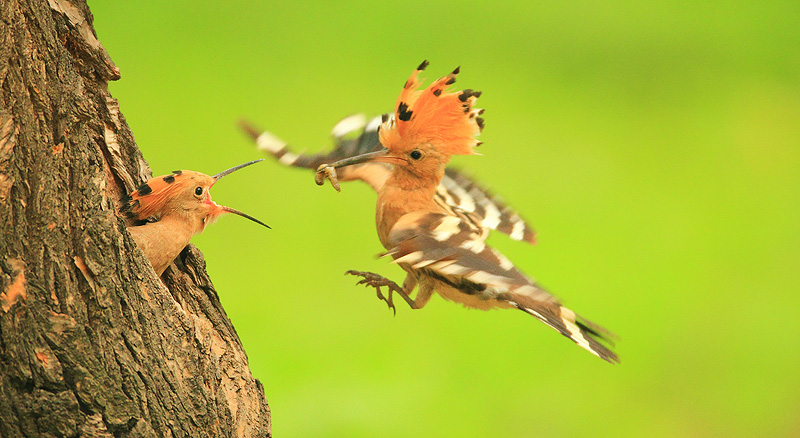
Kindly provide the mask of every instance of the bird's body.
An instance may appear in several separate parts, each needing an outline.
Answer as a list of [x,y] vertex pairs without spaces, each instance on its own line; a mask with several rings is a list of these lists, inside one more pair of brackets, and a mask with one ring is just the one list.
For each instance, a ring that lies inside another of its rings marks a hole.
[[[376,274],[356,271],[348,273],[364,277],[359,283],[376,287],[380,297],[393,307],[392,292],[396,292],[413,308],[422,308],[435,291],[444,298],[476,309],[516,308],[534,316],[590,352],[610,362],[618,361],[617,356],[600,341],[608,341],[609,331],[578,316],[522,273],[502,254],[485,244],[487,230],[468,215],[455,214],[436,200],[437,187],[443,178],[449,157],[456,154],[474,154],[474,148],[480,144],[475,138],[483,128],[482,111],[472,106],[481,93],[470,90],[449,93],[447,89],[455,80],[458,69],[422,90],[417,90],[417,75],[428,63],[424,63],[411,75],[398,99],[394,118],[386,118],[380,129],[380,142],[386,149],[347,159],[318,168],[318,183],[329,177],[335,182],[337,175],[335,168],[378,162],[392,164],[391,173],[378,189],[376,224],[380,241],[397,264],[408,273],[402,287]],[[389,288],[388,298],[382,296],[380,287]],[[419,289],[414,299],[409,297],[415,288]]]
[[153,267],[159,277],[189,242],[194,235],[202,232],[206,227],[214,222],[224,213],[232,213],[243,216],[262,225],[267,226],[254,218],[231,208],[219,205],[212,201],[209,190],[217,181],[226,175],[261,160],[256,160],[227,170],[214,176],[187,170],[174,171],[170,174],[152,178],[123,199],[120,211],[129,221],[128,231]]

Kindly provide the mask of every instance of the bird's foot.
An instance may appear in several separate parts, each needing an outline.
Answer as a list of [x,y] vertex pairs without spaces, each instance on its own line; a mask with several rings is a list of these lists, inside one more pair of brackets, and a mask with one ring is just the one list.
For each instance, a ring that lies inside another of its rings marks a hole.
[[[377,292],[377,296],[380,300],[385,301],[390,309],[392,309],[394,314],[396,315],[396,308],[392,299],[392,293],[396,292],[408,302],[410,300],[404,290],[394,282],[384,277],[374,273],[360,271],[350,270],[344,274],[364,277],[356,283],[357,285],[362,284],[374,287]],[[381,287],[386,287],[388,291],[386,298],[382,292]]]
[[332,185],[337,192],[340,191],[340,186],[335,168],[328,164],[321,164],[317,169],[315,175],[315,181],[317,185],[323,185],[325,180],[328,179],[330,180]]

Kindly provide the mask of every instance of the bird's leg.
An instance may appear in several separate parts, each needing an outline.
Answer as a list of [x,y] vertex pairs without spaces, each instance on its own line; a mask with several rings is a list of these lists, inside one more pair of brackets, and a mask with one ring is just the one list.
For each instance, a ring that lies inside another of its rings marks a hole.
[[[413,290],[416,285],[416,280],[410,274],[406,279],[402,288],[394,282],[384,277],[374,273],[361,271],[349,270],[344,274],[364,277],[355,284],[362,284],[376,288],[378,298],[383,301],[386,301],[389,308],[396,314],[396,308],[393,302],[392,293],[397,292],[408,304],[413,309],[417,308],[416,302],[409,297],[409,293]],[[382,294],[381,287],[387,287],[388,293],[386,297]]]

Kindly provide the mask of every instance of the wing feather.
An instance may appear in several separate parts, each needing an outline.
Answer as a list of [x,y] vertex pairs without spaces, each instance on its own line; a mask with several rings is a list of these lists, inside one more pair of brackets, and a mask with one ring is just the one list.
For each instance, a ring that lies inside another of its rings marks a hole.
[[496,300],[517,308],[535,317],[593,354],[610,362],[618,362],[618,356],[603,343],[612,344],[613,335],[605,329],[581,317],[562,305],[559,300],[539,286],[521,272],[501,253],[485,244],[480,230],[468,222],[457,217],[441,213],[410,213],[399,220],[388,236],[393,248],[386,253],[394,257],[394,262],[403,265],[406,269],[415,270],[459,291],[466,296],[479,296],[486,300]]

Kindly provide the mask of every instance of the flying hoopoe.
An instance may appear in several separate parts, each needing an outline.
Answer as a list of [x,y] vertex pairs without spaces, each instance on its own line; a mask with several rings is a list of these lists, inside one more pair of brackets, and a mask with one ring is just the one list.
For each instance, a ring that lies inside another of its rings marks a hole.
[[129,221],[128,230],[159,276],[180,253],[194,235],[203,232],[205,227],[216,221],[221,214],[229,213],[237,214],[268,228],[270,227],[257,219],[235,209],[217,204],[211,200],[210,189],[215,183],[228,174],[263,160],[255,160],[234,167],[212,176],[190,170],[177,170],[170,174],[152,178],[122,199],[122,204],[119,210]]
[[[508,235],[514,240],[535,244],[535,231],[517,212],[463,173],[447,167],[434,195],[434,201],[450,214],[467,220],[487,233],[491,230],[496,230]],[[320,165],[383,149],[378,139],[378,129],[382,122],[382,117],[375,117],[368,121],[364,115],[356,114],[342,120],[334,126],[331,133],[335,143],[335,149],[328,153],[319,153],[311,155],[298,154],[289,150],[288,144],[268,131],[259,131],[251,124],[245,121],[240,122],[241,127],[256,143],[259,149],[268,153],[280,163],[287,166],[316,170]],[[364,181],[377,192],[391,173],[391,165],[379,162],[367,162],[342,168],[338,175],[337,182],[357,180]]]
[[[375,287],[379,297],[393,307],[392,292],[396,292],[414,309],[423,308],[435,291],[444,298],[476,309],[517,308],[535,317],[595,355],[611,363],[618,362],[618,357],[603,342],[613,344],[609,331],[577,315],[522,273],[501,253],[485,244],[486,233],[471,222],[450,214],[435,201],[436,188],[444,174],[445,166],[452,155],[471,155],[480,143],[475,138],[483,128],[482,110],[472,107],[481,93],[471,90],[452,92],[447,90],[455,81],[459,69],[435,81],[423,90],[418,90],[418,74],[428,65],[426,60],[410,76],[398,98],[394,118],[385,117],[378,135],[385,149],[318,166],[316,183],[322,185],[325,179],[337,180],[337,169],[369,162],[387,163],[392,165],[391,173],[378,190],[376,221],[380,241],[397,264],[407,272],[403,287],[375,273],[355,271],[346,272],[364,278],[357,283]],[[388,288],[388,297],[382,296],[381,287]],[[419,289],[414,299],[409,298],[415,287]]]

